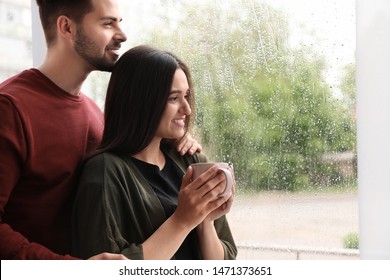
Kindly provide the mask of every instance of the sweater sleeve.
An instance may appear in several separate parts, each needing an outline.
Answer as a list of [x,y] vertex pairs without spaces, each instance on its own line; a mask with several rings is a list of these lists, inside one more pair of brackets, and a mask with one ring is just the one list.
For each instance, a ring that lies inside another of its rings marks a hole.
[[[79,187],[74,206],[73,216],[72,249],[72,254],[81,258],[88,258],[94,255],[105,252],[116,253],[120,253],[131,259],[143,259],[143,252],[141,243],[129,243],[124,235],[124,228],[128,228],[130,224],[133,224],[134,218],[131,217],[126,210],[131,199],[128,194],[118,171],[112,169],[112,165],[105,163],[104,153],[93,158],[86,163],[79,183]],[[134,225],[134,232],[138,228]]]
[[47,248],[39,244],[31,242],[24,236],[20,233],[14,230],[9,224],[5,223],[4,218],[8,201],[17,183],[20,178],[27,151],[26,139],[23,125],[19,113],[10,99],[4,95],[0,95],[0,259],[73,259],[69,256],[62,256],[54,253]]
[[236,259],[237,253],[237,248],[232,235],[226,216],[222,216],[222,217],[214,221],[214,226],[217,232],[219,238],[221,242],[224,249],[224,259],[227,260],[232,260]]

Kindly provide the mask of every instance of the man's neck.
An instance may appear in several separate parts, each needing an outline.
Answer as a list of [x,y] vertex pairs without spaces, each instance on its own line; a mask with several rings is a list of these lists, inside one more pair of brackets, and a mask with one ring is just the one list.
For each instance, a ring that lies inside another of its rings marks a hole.
[[75,62],[70,59],[64,59],[57,57],[47,55],[44,62],[38,69],[40,71],[59,87],[65,91],[72,95],[78,96],[80,94],[81,88],[88,75],[92,72],[84,70],[82,66],[75,65]]

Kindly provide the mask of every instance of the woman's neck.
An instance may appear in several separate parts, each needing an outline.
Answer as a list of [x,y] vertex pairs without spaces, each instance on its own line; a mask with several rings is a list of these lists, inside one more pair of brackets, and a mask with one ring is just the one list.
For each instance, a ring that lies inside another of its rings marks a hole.
[[133,157],[142,161],[158,166],[161,171],[164,168],[166,160],[164,154],[161,150],[160,147],[161,139],[159,140],[154,140],[144,149],[140,152],[138,153],[133,155]]

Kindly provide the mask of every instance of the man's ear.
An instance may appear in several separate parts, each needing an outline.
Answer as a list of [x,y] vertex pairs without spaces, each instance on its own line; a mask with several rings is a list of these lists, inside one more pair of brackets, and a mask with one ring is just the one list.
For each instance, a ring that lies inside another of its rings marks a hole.
[[58,17],[57,22],[57,27],[58,35],[64,38],[67,38],[72,40],[75,38],[76,32],[76,26],[74,22],[68,17],[64,15],[62,15]]

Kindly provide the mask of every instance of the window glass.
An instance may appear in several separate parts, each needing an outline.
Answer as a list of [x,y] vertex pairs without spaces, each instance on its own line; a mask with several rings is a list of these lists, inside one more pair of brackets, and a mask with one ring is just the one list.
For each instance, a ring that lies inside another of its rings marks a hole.
[[0,43],[1,41],[0,50],[0,79],[1,81],[17,73],[22,69],[31,67],[32,63],[31,42],[31,23],[30,0],[21,0],[17,1],[5,0],[0,0]]
[[150,1],[144,5],[137,5],[137,1],[126,2],[124,27],[129,36],[128,47],[142,43],[152,44],[175,52],[188,62],[192,70],[196,86],[197,109],[196,127],[193,133],[202,144],[211,160],[233,162],[236,171],[237,196],[229,218],[240,249],[239,258],[293,258],[327,259],[344,258],[349,259],[358,258],[358,237],[356,159],[355,88],[355,1],[312,1],[308,0],[290,1],[167,1]]
[[[210,160],[233,162],[237,183],[237,193],[233,208],[228,216],[239,250],[239,259],[358,259],[358,235],[356,161],[355,84],[355,0],[271,0],[267,1],[253,0],[201,1],[179,0],[120,1],[123,8],[123,26],[128,38],[121,51],[139,44],[151,44],[174,52],[190,65],[194,78],[197,102],[195,127],[192,133],[201,143]],[[0,80],[31,66],[31,35],[26,14],[30,6],[30,0],[11,1],[1,0],[0,5],[0,24],[7,27],[0,29],[2,46],[0,50]],[[90,75],[83,89],[103,108],[109,74],[96,72]],[[9,50],[16,48],[22,54],[13,60],[3,58],[10,57]],[[22,9],[14,9],[19,5]]]

